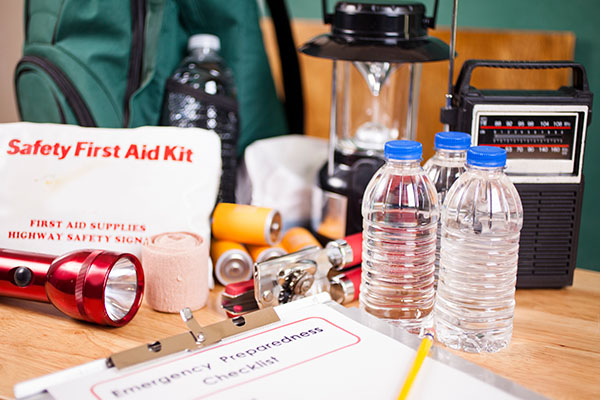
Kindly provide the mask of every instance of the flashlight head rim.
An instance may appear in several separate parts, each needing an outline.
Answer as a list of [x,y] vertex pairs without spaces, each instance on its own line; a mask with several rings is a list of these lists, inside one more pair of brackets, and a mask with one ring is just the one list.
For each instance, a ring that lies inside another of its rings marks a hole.
[[[138,258],[132,254],[128,253],[116,253],[108,251],[104,253],[110,253],[117,256],[107,269],[104,280],[103,287],[102,303],[103,305],[103,321],[106,325],[118,327],[125,325],[131,321],[141,307],[143,300],[143,296],[145,281],[142,265]],[[126,259],[131,262],[134,267],[136,274],[136,294],[133,302],[128,312],[123,317],[115,321],[109,317],[106,307],[106,288],[111,271],[121,259]]]
[[[136,314],[142,304],[144,288],[144,272],[140,261],[135,255],[128,253],[121,253],[112,251],[83,249],[73,251],[56,258],[48,269],[45,286],[47,298],[57,309],[73,318],[102,325],[117,327],[127,324]],[[108,278],[113,267],[124,257],[134,266],[136,274],[136,295],[129,311],[120,319],[115,321],[110,318],[106,309],[105,295]]]

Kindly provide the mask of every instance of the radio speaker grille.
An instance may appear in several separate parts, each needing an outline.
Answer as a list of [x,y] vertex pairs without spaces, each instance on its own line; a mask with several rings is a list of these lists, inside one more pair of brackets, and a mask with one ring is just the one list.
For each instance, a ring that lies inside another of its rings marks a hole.
[[577,247],[581,213],[581,205],[583,197],[583,181],[579,184],[516,184],[523,205],[524,219],[520,237],[519,255],[517,281],[517,288],[556,288],[572,285],[573,279],[573,273],[576,266]]

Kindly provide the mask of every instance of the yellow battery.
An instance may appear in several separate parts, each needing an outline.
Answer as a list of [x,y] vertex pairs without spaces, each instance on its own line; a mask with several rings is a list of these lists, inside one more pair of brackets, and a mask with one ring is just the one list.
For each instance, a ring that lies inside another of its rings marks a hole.
[[215,276],[219,283],[225,285],[250,279],[253,277],[253,261],[249,253],[243,245],[232,241],[220,240],[213,239],[211,243],[211,256],[214,267]]
[[308,229],[301,227],[295,227],[288,230],[283,237],[281,242],[281,246],[289,253],[297,252],[307,247],[314,246],[322,247],[321,246],[317,239],[312,235]]
[[222,240],[231,240],[239,243],[261,245],[272,245],[278,242],[281,231],[282,222],[280,213],[273,209],[248,205],[241,205],[229,203],[219,203],[214,209],[212,223],[212,233],[215,238]]
[[268,246],[248,245],[247,248],[255,263],[266,261],[286,254],[285,249],[279,246]]

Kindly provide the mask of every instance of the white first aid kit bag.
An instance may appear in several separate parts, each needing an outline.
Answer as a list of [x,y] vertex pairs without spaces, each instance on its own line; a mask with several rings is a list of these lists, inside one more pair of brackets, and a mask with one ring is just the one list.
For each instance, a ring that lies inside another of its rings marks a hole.
[[193,128],[147,127],[132,129],[113,129],[85,128],[69,125],[17,123],[0,125],[0,247],[4,248],[59,255],[72,250],[88,248],[130,252],[139,257],[143,240],[152,235],[165,232],[184,231],[200,234],[208,245],[210,238],[210,215],[215,204],[221,169],[220,140],[214,132]]
[[328,143],[325,139],[300,135],[286,135],[255,141],[245,149],[244,162],[239,170],[236,192],[237,202],[276,209],[281,213],[283,222],[283,231],[295,226],[308,226],[310,222],[312,193],[317,177],[318,172],[325,162],[327,158]]

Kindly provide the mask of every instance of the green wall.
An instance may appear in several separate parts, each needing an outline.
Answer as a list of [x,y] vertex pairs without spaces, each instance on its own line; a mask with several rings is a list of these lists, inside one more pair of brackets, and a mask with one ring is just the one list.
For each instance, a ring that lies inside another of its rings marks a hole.
[[[600,0],[459,0],[458,17],[458,28],[465,27],[530,30],[561,30],[574,32],[576,36],[576,49],[575,60],[583,64],[586,68],[591,89],[596,95],[593,107],[593,118],[587,134],[584,162],[585,190],[578,253],[577,266],[588,269],[600,270],[600,253],[595,246],[600,245],[600,164],[596,155],[600,150]],[[293,18],[305,18],[322,19],[321,0],[286,0],[289,12]],[[451,21],[452,0],[440,0],[440,7],[438,17],[438,26],[449,26]],[[434,0],[421,0],[430,11]],[[329,7],[331,11],[336,0],[329,0]],[[460,53],[460,42],[456,49]]]

